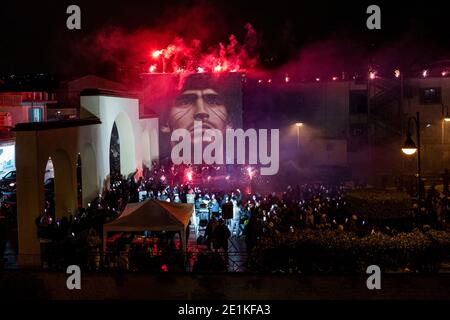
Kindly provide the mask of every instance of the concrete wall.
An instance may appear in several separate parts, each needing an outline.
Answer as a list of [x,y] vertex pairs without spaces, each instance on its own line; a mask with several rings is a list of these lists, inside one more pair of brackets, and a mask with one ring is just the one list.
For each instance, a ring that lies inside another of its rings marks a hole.
[[[450,106],[450,78],[442,77],[431,77],[427,78],[408,79],[405,83],[405,88],[407,95],[404,100],[404,111],[409,115],[415,115],[416,112],[420,112],[421,121],[422,163],[423,173],[436,173],[440,172],[445,168],[450,168],[450,122],[443,122],[442,105]],[[424,88],[440,88],[441,92],[441,103],[431,104],[423,104],[420,100],[420,91]],[[405,170],[409,171],[415,169],[415,161],[409,161],[409,159],[405,159]],[[444,109],[444,114],[446,113],[446,109]],[[414,140],[417,141],[414,135]]]
[[98,175],[106,178],[109,174],[109,157],[110,139],[113,125],[115,121],[118,130],[121,150],[121,170],[123,175],[127,175],[137,170],[142,171],[142,161],[144,160],[146,164],[150,164],[151,160],[155,160],[159,158],[158,134],[158,119],[154,118],[150,119],[139,119],[139,108],[137,99],[112,97],[106,96],[81,96],[81,106],[100,119],[102,124],[92,128],[90,134],[100,138],[93,141],[93,146],[98,152],[101,159],[98,163]]
[[[13,126],[18,123],[30,122],[29,115],[29,111],[32,107],[27,105],[28,106],[0,106],[0,112],[6,112],[10,113],[12,122],[12,126]],[[42,111],[42,120],[44,121],[46,118],[46,106],[41,104],[35,104],[37,105],[33,105],[33,109],[34,108],[40,108]]]
[[[311,125],[319,129],[318,135],[328,137],[345,137],[348,125],[349,113],[349,92],[352,88],[353,82],[319,82],[315,83],[309,83],[301,85],[301,89],[304,93],[304,104],[302,107],[311,110],[310,114],[313,115]],[[309,120],[306,118],[305,122]]]
[[19,265],[36,265],[39,254],[39,245],[35,220],[44,211],[44,175],[49,156],[52,160],[55,172],[55,195],[56,217],[60,218],[76,211],[77,207],[77,188],[76,167],[78,154],[81,158],[82,174],[82,200],[84,206],[102,191],[109,178],[109,151],[112,127],[116,123],[119,133],[121,152],[121,169],[123,175],[128,175],[137,169],[141,171],[143,160],[147,163],[159,156],[157,135],[158,129],[158,119],[138,119],[138,100],[129,98],[98,96],[87,96],[81,98],[81,105],[100,119],[101,124],[31,131],[17,131],[16,136],[17,199],[18,209],[19,257]]

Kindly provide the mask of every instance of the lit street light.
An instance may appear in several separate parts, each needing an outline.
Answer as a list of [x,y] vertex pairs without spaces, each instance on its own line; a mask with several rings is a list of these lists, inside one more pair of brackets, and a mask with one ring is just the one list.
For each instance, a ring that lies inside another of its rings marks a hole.
[[[448,105],[446,105],[442,104],[442,112],[443,120],[446,122],[450,122],[450,115],[448,109]],[[444,109],[446,109],[446,112],[444,116],[444,113]]]
[[[420,115],[418,111],[415,116],[411,116],[408,121],[408,128],[407,137],[405,142],[402,147],[402,152],[407,155],[414,155],[417,151],[417,172],[416,177],[417,175],[417,193],[419,201],[421,200],[421,159],[420,154],[421,156],[420,149]],[[414,121],[416,128],[417,147],[412,138],[411,127],[411,121]]]
[[[442,102],[442,115],[443,119],[441,123],[441,141],[443,153],[444,151],[445,137],[445,124],[446,122],[450,122],[450,113],[449,115],[448,105],[444,105]],[[445,157],[445,153],[444,153],[443,154],[443,158]]]
[[303,125],[303,123],[302,122],[298,122],[295,124],[297,128],[297,148],[301,147],[300,146],[300,127],[304,126]]
[[402,152],[407,155],[412,155],[416,153],[417,149],[417,148],[412,138],[410,133],[408,133],[407,138],[403,146],[402,147]]

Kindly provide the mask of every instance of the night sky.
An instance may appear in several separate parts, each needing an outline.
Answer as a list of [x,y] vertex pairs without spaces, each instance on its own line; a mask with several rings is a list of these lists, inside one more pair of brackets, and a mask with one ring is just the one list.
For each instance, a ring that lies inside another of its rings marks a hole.
[[[227,40],[228,34],[235,34],[239,40],[244,36],[244,24],[251,23],[258,33],[259,67],[263,69],[273,69],[300,58],[305,51],[311,56],[316,56],[318,66],[322,58],[335,65],[337,69],[353,68],[373,63],[388,68],[395,66],[413,68],[434,60],[445,59],[450,56],[450,30],[447,10],[443,1],[359,1],[355,3],[346,1],[282,1],[241,1],[234,0],[212,1],[177,1],[171,0],[125,1],[33,1],[2,1],[0,9],[0,37],[1,41],[0,64],[0,73],[44,72],[66,77],[92,73],[114,77],[117,67],[127,68],[142,61],[143,57],[137,57],[132,61],[124,57],[122,66],[101,58],[95,45],[96,34],[106,32],[112,28],[119,28],[125,34],[146,30],[167,35],[162,41],[174,35],[189,39],[197,36],[206,47]],[[82,31],[73,31],[66,29],[66,7],[71,4],[80,5],[82,14]],[[367,17],[366,10],[367,6],[374,3],[380,5],[382,12],[382,30],[368,30],[365,25]]]

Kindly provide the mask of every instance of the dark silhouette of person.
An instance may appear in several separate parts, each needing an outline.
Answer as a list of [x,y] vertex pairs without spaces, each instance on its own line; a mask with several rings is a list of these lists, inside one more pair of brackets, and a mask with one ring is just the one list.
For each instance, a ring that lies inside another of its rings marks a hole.
[[214,233],[216,226],[217,228],[218,222],[215,216],[216,215],[213,215],[210,221],[209,221],[205,231],[206,244],[209,250],[210,248],[211,250],[211,245],[213,244],[214,240]]
[[224,255],[225,263],[228,264],[228,239],[230,238],[231,234],[230,230],[229,229],[225,224],[223,219],[220,219],[218,225],[215,229],[213,235],[215,242],[216,247],[215,248],[216,250],[223,249],[224,253]]

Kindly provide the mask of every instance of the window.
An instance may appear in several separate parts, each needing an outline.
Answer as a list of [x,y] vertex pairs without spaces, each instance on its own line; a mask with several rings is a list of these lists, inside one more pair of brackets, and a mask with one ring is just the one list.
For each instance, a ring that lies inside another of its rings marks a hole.
[[40,108],[30,108],[29,111],[29,122],[41,122],[42,120],[42,109]]
[[16,172],[14,171],[12,171],[8,173],[2,178],[5,179],[15,179],[16,177]]
[[420,92],[420,103],[423,104],[441,104],[441,89],[436,87],[434,88],[422,88]]
[[349,108],[350,114],[366,114],[367,112],[367,92],[364,90],[351,90],[350,93],[350,104]]

